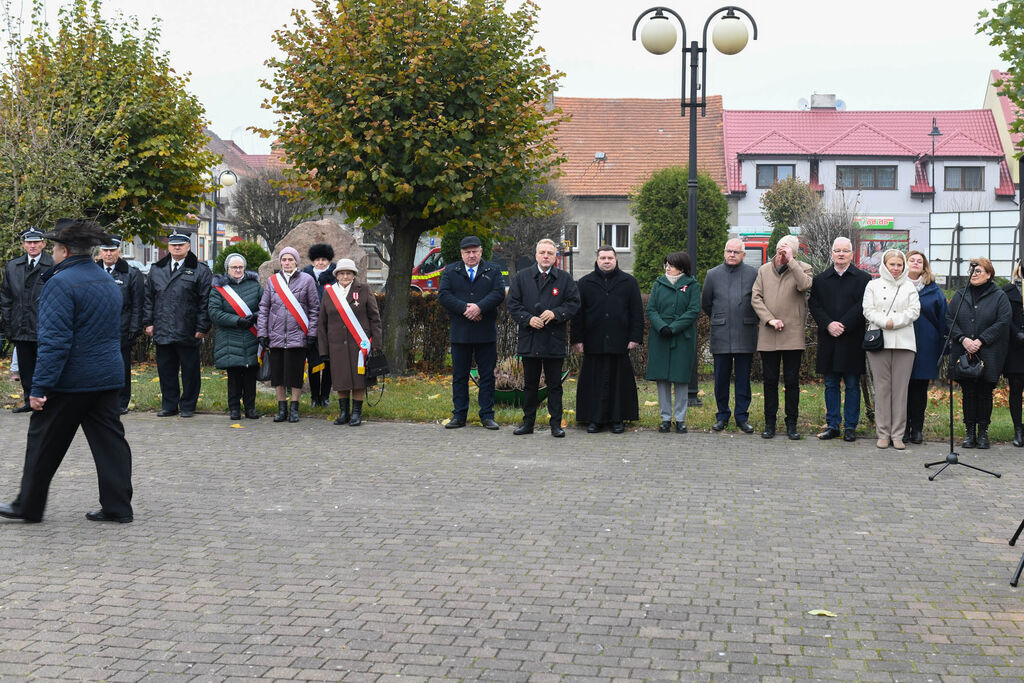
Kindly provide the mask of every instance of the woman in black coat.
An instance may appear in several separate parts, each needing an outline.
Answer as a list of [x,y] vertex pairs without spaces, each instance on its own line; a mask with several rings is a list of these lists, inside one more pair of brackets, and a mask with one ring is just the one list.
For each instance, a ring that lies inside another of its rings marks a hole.
[[[956,292],[949,305],[947,319],[954,344],[950,357],[951,369],[962,388],[962,406],[966,437],[962,445],[965,448],[989,448],[988,428],[991,418],[993,392],[1003,370],[1009,342],[1008,328],[1011,317],[1011,308],[1005,293],[993,283],[994,269],[990,260],[984,257],[971,260],[979,265],[973,270],[969,286]],[[984,364],[982,376],[976,379],[959,379],[952,367],[962,354],[977,355]]]
[[1019,261],[1013,273],[1013,282],[1004,286],[1003,291],[1007,297],[1012,311],[1012,318],[1009,334],[1009,348],[1003,368],[1003,373],[1007,379],[1009,387],[1008,406],[1014,429],[1013,446],[1024,447],[1024,427],[1022,427],[1022,393],[1024,393],[1024,308],[1022,304],[1021,279],[1021,265]]

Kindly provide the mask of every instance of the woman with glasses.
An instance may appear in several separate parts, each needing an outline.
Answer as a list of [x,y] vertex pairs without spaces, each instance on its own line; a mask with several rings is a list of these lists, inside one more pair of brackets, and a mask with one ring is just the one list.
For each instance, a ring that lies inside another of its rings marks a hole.
[[243,404],[246,418],[259,419],[255,406],[258,344],[255,329],[260,301],[263,291],[257,273],[246,270],[246,259],[240,253],[233,253],[226,257],[224,264],[227,274],[214,275],[208,306],[209,313],[216,330],[214,357],[216,367],[227,371],[227,403],[231,420],[240,419]]

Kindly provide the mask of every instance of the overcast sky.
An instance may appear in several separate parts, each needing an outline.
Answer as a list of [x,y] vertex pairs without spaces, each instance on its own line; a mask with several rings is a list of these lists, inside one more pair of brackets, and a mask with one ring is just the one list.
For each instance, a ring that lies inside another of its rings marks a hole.
[[[815,93],[835,93],[852,110],[981,108],[989,70],[1004,67],[985,36],[975,34],[978,10],[995,5],[996,0],[961,0],[945,3],[920,0],[860,0],[856,2],[789,0],[744,0],[741,4],[757,21],[758,39],[735,57],[708,50],[708,94],[723,94],[726,109],[795,109],[799,100]],[[273,113],[259,108],[266,95],[257,82],[269,73],[263,63],[275,50],[271,34],[289,22],[291,7],[309,7],[309,0],[103,0],[104,11],[134,14],[146,25],[154,14],[163,19],[162,44],[177,71],[191,72],[191,90],[205,106],[213,130],[222,137],[234,139],[249,153],[267,153],[269,144],[244,131],[248,125],[272,125]],[[541,8],[538,39],[554,68],[565,73],[559,95],[586,97],[679,97],[681,62],[678,51],[656,58],[631,41],[630,31],[637,15],[656,4],[646,0],[536,0]],[[698,39],[709,13],[724,5],[720,1],[665,2],[687,21],[688,40]],[[49,0],[51,15],[61,2]]]

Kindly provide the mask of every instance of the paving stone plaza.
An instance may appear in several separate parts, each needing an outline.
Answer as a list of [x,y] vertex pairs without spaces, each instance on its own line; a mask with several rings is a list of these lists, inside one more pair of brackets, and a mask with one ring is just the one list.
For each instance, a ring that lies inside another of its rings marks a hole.
[[[83,513],[97,507],[95,471],[81,433],[54,482],[44,524],[0,523],[0,679],[136,681],[279,679],[284,680],[813,680],[944,681],[1024,678],[1024,590],[1008,586],[1024,546],[1006,544],[1024,513],[1024,451],[1005,445],[970,453],[966,461],[1004,473],[1000,480],[957,466],[930,483],[922,463],[943,458],[949,447],[940,443],[879,452],[867,437],[856,443],[772,440],[739,434],[587,434],[574,428],[560,441],[542,432],[524,438],[474,427],[452,431],[433,425],[373,422],[360,428],[339,427],[310,417],[295,425],[247,421],[237,430],[222,415],[200,415],[190,420],[131,413],[125,420],[134,455],[135,523],[127,525],[89,523]],[[0,497],[12,499],[20,477],[26,416],[0,414],[0,446],[5,455]]]

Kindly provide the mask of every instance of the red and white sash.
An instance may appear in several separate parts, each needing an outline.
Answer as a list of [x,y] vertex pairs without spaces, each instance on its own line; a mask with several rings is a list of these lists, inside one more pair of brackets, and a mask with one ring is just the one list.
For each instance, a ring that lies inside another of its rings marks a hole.
[[[286,307],[303,331],[303,333],[308,335],[309,323],[307,315],[300,305],[292,292],[289,288],[283,276],[279,273],[270,278],[272,285]],[[296,272],[293,277],[299,275]]]
[[325,288],[325,290],[352,336],[359,343],[359,353],[357,359],[357,374],[365,374],[365,360],[371,346],[371,342],[355,315],[345,297],[341,296],[342,286],[336,283]]
[[[224,298],[236,313],[240,317],[246,317],[252,314],[251,310],[241,297],[229,285],[223,286],[215,286],[215,288]],[[257,335],[256,327],[253,326],[248,329],[255,335]]]

